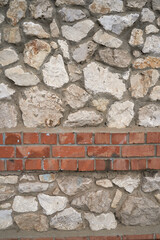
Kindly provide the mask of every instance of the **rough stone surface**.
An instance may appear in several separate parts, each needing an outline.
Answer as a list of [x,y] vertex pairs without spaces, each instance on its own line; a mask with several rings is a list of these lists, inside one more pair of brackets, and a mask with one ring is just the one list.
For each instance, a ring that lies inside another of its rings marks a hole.
[[48,189],[49,185],[48,183],[34,182],[34,184],[30,182],[26,182],[24,183],[20,183],[18,187],[18,191],[21,193],[25,193],[38,192],[44,191]]
[[0,176],[0,184],[16,184],[18,181],[18,176],[11,175],[9,176]]
[[139,113],[139,120],[138,122],[140,126],[149,127],[155,127],[160,126],[160,107],[156,105],[152,104],[150,104],[140,108]]
[[17,112],[15,106],[9,103],[10,102],[3,103],[4,102],[0,103],[0,128],[9,128],[16,127],[17,125]]
[[150,95],[150,99],[154,101],[160,100],[160,86],[155,86],[152,90]]
[[38,202],[36,201],[36,197],[28,196],[15,196],[12,207],[13,209],[13,211],[21,213],[26,212],[34,212],[38,210]]
[[27,2],[24,0],[12,0],[14,1],[10,1],[9,8],[7,12],[7,16],[10,20],[11,18],[12,25],[16,25],[21,19],[25,17],[25,15],[27,8]]
[[153,10],[157,10],[160,11],[160,0],[152,0],[152,4]]
[[3,29],[3,36],[5,41],[9,43],[17,43],[21,42],[21,37],[19,29],[19,27],[7,27]]
[[32,17],[34,17],[36,19],[41,18],[50,19],[52,18],[53,10],[53,6],[52,6],[50,1],[48,0],[42,1],[44,0],[33,0],[30,5],[29,8],[31,12]]
[[77,20],[80,20],[86,17],[86,15],[82,10],[70,8],[63,7],[59,12],[61,17],[62,17],[63,21],[69,22],[73,22]]
[[51,35],[53,38],[57,38],[59,36],[60,32],[57,24],[55,19],[53,19],[52,23],[50,25]]
[[147,0],[127,0],[127,6],[131,8],[136,8],[140,9],[145,6],[145,5],[147,2]]
[[148,36],[146,39],[143,49],[142,48],[143,53],[155,53],[160,54],[160,37],[158,36],[151,35],[153,36]]
[[156,174],[152,177],[144,177],[143,179],[142,186],[142,190],[145,192],[152,192],[156,190],[160,190],[160,174],[158,173]]
[[151,22],[151,23],[155,20],[155,16],[154,12],[147,8],[143,8],[141,14],[141,21],[144,22]]
[[6,66],[13,63],[18,61],[19,59],[19,58],[16,52],[14,52],[16,51],[10,48],[7,48],[0,51],[0,63],[2,66]]
[[132,46],[139,46],[143,45],[144,41],[143,34],[143,30],[135,28],[134,28],[131,33],[131,38],[130,36],[129,44]]
[[105,188],[109,188],[113,187],[113,185],[111,181],[107,179],[99,179],[101,180],[97,180],[96,183],[97,185]]
[[150,56],[143,58],[139,58],[134,61],[133,63],[133,67],[137,69],[154,68],[152,69],[156,68],[160,68],[160,57],[157,57]]
[[119,48],[122,44],[123,42],[119,39],[115,37],[100,29],[98,32],[97,31],[93,37],[93,40],[97,43],[105,46],[111,48]]
[[49,38],[50,36],[43,28],[40,24],[36,24],[32,22],[24,22],[23,25],[23,30],[26,35],[37,36],[35,37],[42,38]]
[[82,77],[82,71],[80,69],[75,63],[71,62],[68,64],[68,69],[69,73],[70,81],[73,82],[80,80]]
[[156,194],[155,195],[156,200],[160,203],[160,193],[158,193]]
[[83,5],[81,6],[85,5],[85,0],[56,0],[56,5],[59,6],[64,4],[69,5]]
[[91,12],[95,13],[99,13],[104,14],[112,12],[123,12],[123,1],[121,0],[95,0],[89,5],[89,10],[90,8]]
[[67,41],[62,40],[58,40],[58,43],[60,47],[64,58],[69,59],[70,59],[69,47],[67,43]]
[[19,181],[25,181],[23,180],[31,181],[31,182],[36,180],[35,176],[26,174],[25,174],[21,176]]
[[5,18],[3,14],[0,14],[0,24],[3,23]]
[[15,188],[12,186],[0,185],[0,201],[8,200],[9,199],[15,195],[16,193]]
[[103,112],[106,111],[107,107],[109,103],[109,100],[104,98],[98,98],[100,99],[95,99],[92,101],[92,105],[99,111]]
[[41,182],[45,182],[50,183],[54,181],[55,181],[55,177],[56,179],[55,174],[52,173],[48,174],[50,173],[46,174],[39,175],[39,179]]
[[120,201],[122,197],[122,192],[118,189],[117,189],[112,203],[111,206],[113,208],[117,208],[118,204]]
[[7,209],[11,208],[11,204],[9,203],[5,203],[0,205],[0,209]]
[[13,210],[0,210],[0,229],[2,229],[2,230],[7,228],[11,226],[13,224],[12,215],[11,217],[12,211]]
[[9,0],[1,0],[0,3],[0,7],[7,5]]
[[155,26],[151,24],[147,26],[146,26],[145,30],[146,34],[155,33],[159,32],[159,29]]

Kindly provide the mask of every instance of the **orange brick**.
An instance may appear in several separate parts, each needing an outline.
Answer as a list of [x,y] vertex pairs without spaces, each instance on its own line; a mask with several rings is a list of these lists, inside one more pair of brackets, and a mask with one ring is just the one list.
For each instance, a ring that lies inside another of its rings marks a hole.
[[77,160],[75,159],[62,159],[61,162],[61,170],[74,171],[78,170],[77,169]]
[[94,171],[94,160],[87,159],[85,160],[78,160],[78,167],[79,171]]
[[153,145],[135,145],[133,146],[122,146],[122,156],[125,157],[139,157],[154,156],[155,154],[155,149]]
[[159,240],[160,238],[160,234],[156,234],[155,239],[155,240]]
[[77,144],[92,144],[92,133],[77,133]]
[[104,236],[98,237],[94,236],[96,237],[91,237],[88,239],[93,240],[121,240],[120,236]]
[[110,134],[108,133],[95,133],[95,144],[110,144]]
[[160,158],[152,158],[154,159],[149,159],[148,162],[148,168],[151,169],[155,169],[159,170],[160,168]]
[[3,134],[0,134],[0,143],[2,146],[3,142]]
[[62,144],[74,144],[75,142],[75,138],[74,133],[60,133],[59,136],[59,143]]
[[89,146],[87,150],[88,156],[91,157],[116,157],[120,156],[120,147],[118,146]]
[[160,156],[160,145],[158,145],[157,148],[157,156]]
[[45,133],[41,133],[41,143],[44,144],[57,144],[57,134]]
[[38,146],[35,145],[31,146],[18,146],[16,149],[16,157],[20,158],[24,157],[29,158],[37,158],[46,157],[46,158],[50,157],[50,147],[48,146]]
[[5,161],[4,160],[0,160],[0,171],[5,171]]
[[23,133],[23,140],[24,144],[35,144],[39,143],[39,138],[38,133]]
[[8,147],[4,146],[0,146],[0,158],[13,158],[14,156],[14,147],[6,146]]
[[98,171],[111,170],[112,166],[111,168],[111,160],[108,160],[96,159],[96,170]]
[[153,240],[154,239],[154,235],[150,234],[148,235],[131,235],[123,236],[123,240]]
[[160,143],[160,132],[150,132],[148,133],[147,134],[147,143]]
[[5,143],[6,145],[10,145],[15,144],[13,145],[17,144],[15,145],[21,144],[21,134],[19,133],[6,133],[5,136]]
[[5,161],[7,162],[7,171],[18,171],[23,170],[23,163],[22,159],[17,159],[15,160],[9,160]]
[[113,133],[112,136],[112,144],[126,144],[127,142],[127,134],[125,133]]
[[145,142],[144,137],[144,133],[130,133],[129,136],[129,143],[131,144],[144,143]]
[[44,159],[44,170],[48,170],[52,171],[50,170],[57,171],[59,170],[59,160],[57,159]]
[[25,162],[25,169],[28,170],[41,170],[41,159],[26,159]]
[[146,159],[131,159],[131,170],[142,170],[146,169]]
[[127,159],[114,159],[113,164],[113,170],[129,170],[129,160]]
[[85,147],[81,146],[53,146],[52,149],[52,156],[55,157],[70,157],[68,158],[72,157],[77,158],[81,157],[85,157]]

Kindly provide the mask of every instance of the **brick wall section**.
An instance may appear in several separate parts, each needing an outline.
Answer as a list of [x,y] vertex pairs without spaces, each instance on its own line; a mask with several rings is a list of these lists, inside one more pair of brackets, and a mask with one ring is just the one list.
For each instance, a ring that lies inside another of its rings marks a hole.
[[118,170],[135,170],[156,169],[160,169],[160,133],[157,132],[139,133],[76,133],[72,132],[68,133],[35,133],[0,133],[0,171],[10,171],[33,170],[47,170],[56,171],[60,170],[67,171],[95,171]]

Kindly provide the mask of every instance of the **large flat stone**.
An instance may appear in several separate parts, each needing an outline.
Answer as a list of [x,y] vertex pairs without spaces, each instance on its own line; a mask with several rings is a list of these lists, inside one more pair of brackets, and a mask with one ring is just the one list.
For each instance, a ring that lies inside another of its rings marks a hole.
[[60,15],[63,20],[64,21],[69,22],[73,22],[77,20],[80,20],[86,17],[86,15],[83,11],[79,9],[69,8],[64,7],[60,10],[59,11]]
[[12,207],[13,211],[21,213],[26,212],[34,212],[38,210],[38,203],[36,199],[36,197],[28,196],[15,196],[15,198],[14,198]]
[[23,30],[25,34],[31,36],[35,36],[39,38],[49,38],[50,36],[51,35],[47,33],[40,24],[36,24],[33,22],[24,22],[23,25]]
[[99,30],[94,34],[93,39],[96,42],[107,47],[112,48],[119,48],[122,44],[123,43],[121,39],[120,41],[120,39],[115,37],[100,29],[101,30]]
[[155,127],[160,126],[160,107],[158,105],[152,104],[150,104],[140,108],[139,111],[139,119],[138,124],[142,126],[149,127]]
[[89,6],[90,11],[94,13],[98,13],[105,14],[113,12],[123,12],[123,1],[121,0],[94,0]]
[[50,19],[52,18],[53,10],[53,6],[49,0],[44,0],[46,1],[40,0],[33,0],[32,2],[31,0],[31,4],[30,2],[29,8],[31,12],[32,17],[34,17],[36,19],[41,18]]
[[10,175],[6,176],[0,176],[0,184],[16,184],[18,181],[18,176]]
[[17,111],[14,105],[13,105],[8,102],[4,102],[0,103],[0,128],[9,128],[16,127],[17,125]]
[[12,225],[13,224],[12,215],[11,217],[12,211],[13,210],[0,210],[0,230],[2,230],[6,229]]
[[158,173],[156,174],[152,177],[144,177],[143,179],[142,186],[142,190],[145,192],[152,192],[156,190],[160,190],[160,174]]
[[21,193],[26,193],[35,192],[39,192],[46,191],[48,189],[49,185],[48,183],[34,182],[34,184],[30,182],[26,182],[24,183],[20,183],[18,187],[18,191]]
[[7,48],[0,51],[0,63],[2,66],[6,66],[13,63],[18,61],[19,59],[18,54],[15,52],[16,51],[10,48]]

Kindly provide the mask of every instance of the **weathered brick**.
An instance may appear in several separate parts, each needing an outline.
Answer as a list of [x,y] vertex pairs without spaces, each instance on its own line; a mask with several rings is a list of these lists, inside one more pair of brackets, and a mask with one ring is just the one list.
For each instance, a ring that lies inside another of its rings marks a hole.
[[151,158],[153,159],[148,159],[148,168],[151,169],[160,169],[160,158]]
[[160,156],[160,145],[158,145],[157,148],[157,156]]
[[92,144],[93,139],[92,138],[92,133],[77,133],[77,144]]
[[41,170],[41,159],[26,159],[25,162],[25,169],[28,170]]
[[57,171],[59,170],[59,160],[57,159],[44,159],[44,163],[43,161],[44,165],[44,170],[49,170],[52,171],[50,170]]
[[21,157],[32,158],[37,158],[46,157],[46,158],[50,157],[50,147],[48,146],[38,146],[35,145],[31,146],[18,146],[16,149],[16,157],[21,158]]
[[55,144],[53,145],[57,144],[57,134],[45,133],[41,133],[41,143],[44,144]]
[[147,134],[147,143],[160,143],[160,132],[150,132],[148,133]]
[[23,170],[23,163],[22,159],[17,159],[15,160],[8,160],[6,161],[7,165],[7,171],[18,171]]
[[96,163],[95,161],[96,166],[96,170],[98,171],[111,170],[112,169],[112,165],[111,162],[112,164],[111,160],[108,160],[96,159]]
[[78,167],[79,171],[94,171],[94,160],[87,159],[85,160],[78,160]]
[[123,240],[153,240],[154,239],[154,235],[152,234],[147,234],[149,235],[145,234],[147,235],[129,235],[123,236]]
[[129,170],[129,160],[127,159],[114,159],[113,164],[113,170]]
[[120,147],[118,146],[89,146],[87,149],[87,153],[89,157],[119,157],[120,155]]
[[77,160],[75,159],[62,159],[61,162],[61,170],[74,171],[78,170],[77,169]]
[[14,147],[8,146],[0,146],[0,158],[13,158],[14,156]]
[[0,143],[2,146],[3,142],[3,134],[1,132],[0,137]]
[[131,170],[141,170],[146,169],[146,159],[132,159],[130,160],[131,166]]
[[74,144],[75,142],[75,138],[74,133],[60,133],[59,136],[59,143],[62,144]]
[[112,136],[112,144],[126,144],[127,142],[127,134],[125,133],[113,133]]
[[0,160],[0,171],[5,171],[5,161],[4,160]]
[[133,145],[129,146],[122,146],[122,157],[139,157],[154,156],[155,152],[155,147],[152,145],[136,145],[132,146]]
[[95,133],[95,144],[110,144],[110,134],[108,133]]
[[52,156],[55,157],[75,157],[73,158],[85,157],[85,147],[81,146],[53,146],[52,149]]
[[23,133],[23,140],[24,144],[38,144],[39,142],[39,138],[38,133]]
[[21,134],[19,133],[6,133],[5,136],[5,144],[8,145],[14,145],[17,144],[15,145],[21,144]]
[[129,136],[129,143],[132,144],[144,143],[145,141],[144,136],[146,135],[143,133],[139,133],[141,132],[137,133],[139,132],[135,133],[130,133]]

